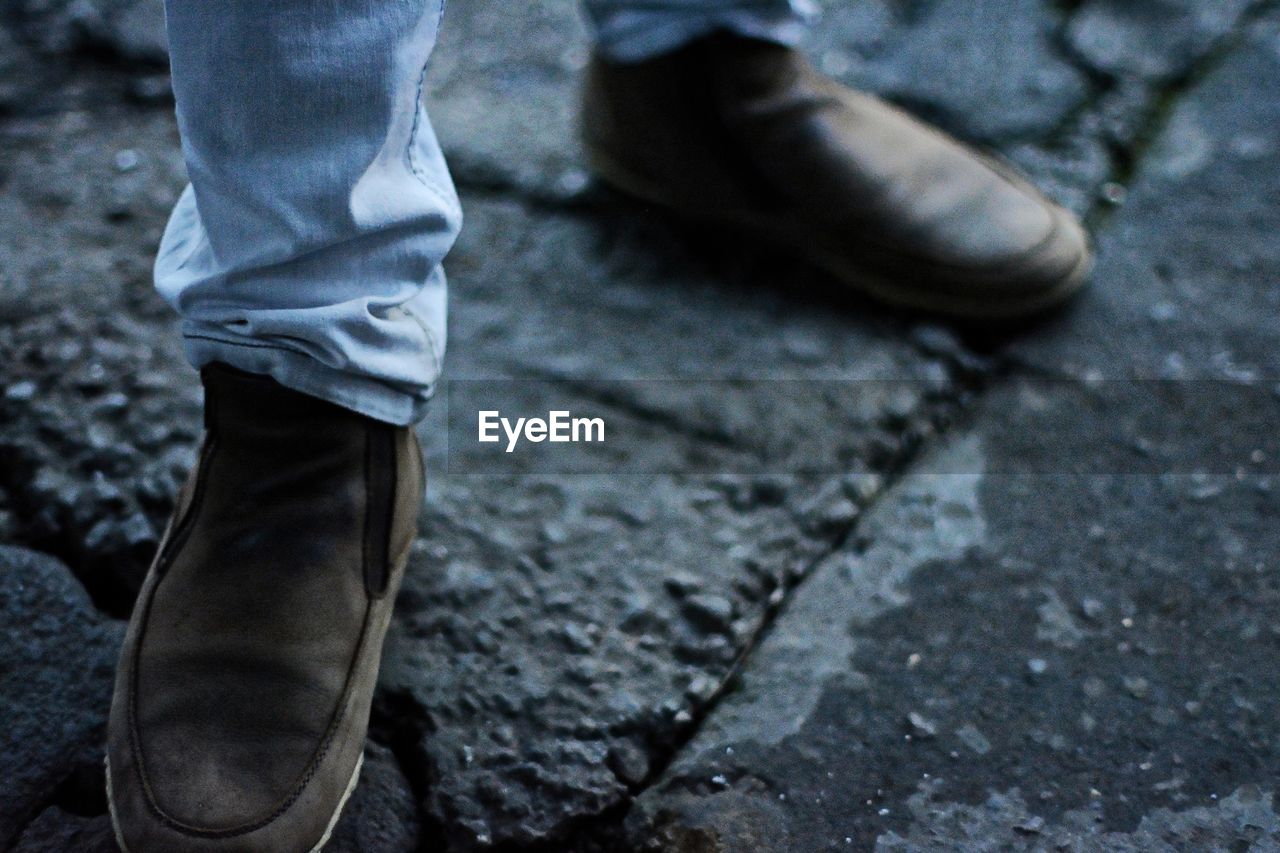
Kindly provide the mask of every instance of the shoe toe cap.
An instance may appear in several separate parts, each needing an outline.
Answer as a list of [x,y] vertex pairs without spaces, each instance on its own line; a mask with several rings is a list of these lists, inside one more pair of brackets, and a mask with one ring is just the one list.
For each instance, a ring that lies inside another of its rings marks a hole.
[[358,757],[354,769],[330,754],[303,784],[282,791],[274,782],[215,755],[184,754],[170,763],[147,762],[147,774],[141,773],[130,749],[110,748],[107,769],[111,814],[121,848],[136,853],[159,850],[187,853],[264,853],[315,850],[331,828],[360,771]]
[[1092,249],[1088,234],[1080,221],[1071,212],[1056,206],[1052,206],[1053,227],[1043,241],[1023,255],[1011,268],[1007,280],[1009,285],[1029,294],[1054,294],[1064,299],[1083,285],[1092,264]]

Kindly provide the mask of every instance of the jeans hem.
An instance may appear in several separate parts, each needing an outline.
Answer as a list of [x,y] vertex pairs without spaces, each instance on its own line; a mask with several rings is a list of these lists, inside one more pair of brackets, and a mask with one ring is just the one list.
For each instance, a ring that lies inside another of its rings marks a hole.
[[352,374],[324,364],[309,356],[283,346],[259,342],[237,342],[206,335],[184,333],[184,350],[189,361],[197,370],[212,362],[221,362],[243,371],[270,376],[284,386],[383,422],[398,426],[411,426],[425,416],[434,383],[425,384],[421,393],[413,394],[395,389],[380,381]]

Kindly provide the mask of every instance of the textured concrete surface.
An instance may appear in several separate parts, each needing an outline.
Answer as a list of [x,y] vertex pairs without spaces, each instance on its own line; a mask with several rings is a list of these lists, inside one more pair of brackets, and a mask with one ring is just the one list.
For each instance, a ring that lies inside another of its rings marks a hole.
[[[573,474],[527,456],[501,467],[446,443],[447,405],[438,406],[421,429],[434,477],[384,664],[363,780],[331,846],[340,850],[592,850],[1275,849],[1277,589],[1277,329],[1280,19],[1264,2],[833,2],[807,48],[824,71],[878,92],[1017,162],[1090,221],[1101,251],[1093,288],[1062,317],[999,337],[955,330],[867,305],[779,251],[676,226],[591,184],[574,138],[576,79],[588,52],[574,4],[453,0],[426,89],[469,216],[449,266],[452,288],[450,395],[500,391],[527,405],[592,410],[634,438],[623,459],[610,447],[586,447]],[[1,1],[0,43],[0,542],[0,700],[1,850],[111,850],[100,766],[106,698],[124,617],[199,434],[199,389],[180,355],[173,318],[149,289],[150,256],[182,180],[156,0]]]

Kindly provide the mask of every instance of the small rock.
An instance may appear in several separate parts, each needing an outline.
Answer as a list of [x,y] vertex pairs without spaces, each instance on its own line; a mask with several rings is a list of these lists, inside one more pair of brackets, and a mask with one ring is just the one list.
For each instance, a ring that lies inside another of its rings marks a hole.
[[692,700],[700,703],[705,702],[715,693],[717,686],[716,681],[704,674],[700,674],[694,677],[686,691],[686,695]]
[[677,598],[682,598],[701,589],[703,585],[702,577],[686,572],[676,572],[664,579],[663,584],[668,593]]
[[579,654],[584,654],[592,650],[595,644],[589,633],[576,623],[569,623],[563,626],[560,633],[570,651]]
[[884,486],[884,479],[881,475],[874,473],[848,474],[841,482],[846,495],[855,501],[864,505],[878,495]]
[[137,152],[132,149],[122,149],[115,154],[114,163],[116,170],[122,173],[126,173],[132,171],[137,168],[140,162],[140,158]]
[[697,627],[707,632],[728,633],[731,629],[734,612],[732,602],[721,596],[705,594],[689,596],[683,606],[682,611],[687,619]]
[[827,353],[827,346],[821,337],[806,330],[789,329],[784,332],[782,339],[784,350],[794,361],[809,364],[821,362]]
[[633,634],[662,629],[665,622],[648,598],[634,596],[627,599],[626,606],[618,626],[625,632]]
[[1056,647],[1065,649],[1077,646],[1084,636],[1084,631],[1078,626],[1064,602],[1054,591],[1047,591],[1046,601],[1037,607],[1039,622],[1036,631],[1037,639],[1051,643]]
[[145,515],[139,512],[135,512],[127,517],[121,525],[121,532],[124,544],[130,549],[139,548],[149,548],[157,544],[157,536],[150,522]]
[[607,759],[608,766],[618,777],[622,781],[630,786],[639,785],[647,776],[650,766],[649,757],[640,749],[628,741],[611,746]]
[[1032,816],[1014,826],[1015,831],[1024,834],[1032,835],[1041,833],[1045,825],[1045,820],[1039,816]]
[[968,348],[953,331],[943,326],[932,324],[923,324],[912,329],[910,333],[911,342],[925,354],[951,363],[970,373],[981,373],[989,369],[989,361]]
[[25,402],[34,398],[38,389],[36,383],[29,381],[21,381],[6,388],[4,395],[6,399],[16,402]]
[[978,755],[987,755],[991,750],[991,744],[984,734],[973,724],[967,724],[956,730],[957,737],[970,749]]
[[1115,182],[1107,182],[1102,185],[1100,192],[1100,196],[1103,202],[1113,207],[1118,207],[1124,204],[1127,197],[1127,189],[1122,185]]
[[557,198],[564,199],[569,199],[582,193],[590,183],[590,177],[583,169],[572,168],[564,171],[556,178],[554,186]]
[[367,747],[360,781],[333,832],[332,840],[324,849],[335,851],[373,850],[404,851],[417,849],[420,827],[413,792],[391,753],[386,747],[371,742]]
[[842,498],[824,509],[820,517],[821,526],[827,530],[837,530],[849,527],[857,518],[859,514],[859,508],[853,502],[846,498]]
[[1140,700],[1147,698],[1150,694],[1150,683],[1144,678],[1140,676],[1125,676],[1122,680],[1122,684],[1124,689],[1132,698]]
[[144,105],[150,106],[169,103],[174,99],[169,74],[155,74],[153,75],[141,75],[131,78],[128,84],[127,94],[134,102]]
[[97,414],[108,415],[116,414],[126,409],[129,403],[129,399],[125,394],[117,392],[112,392],[104,396],[96,403],[95,410]]
[[1080,602],[1080,610],[1082,615],[1087,619],[1093,622],[1099,622],[1105,612],[1105,605],[1099,599],[1086,597]]
[[914,711],[907,714],[907,722],[912,735],[919,739],[929,739],[935,737],[938,732],[937,726],[933,721]]

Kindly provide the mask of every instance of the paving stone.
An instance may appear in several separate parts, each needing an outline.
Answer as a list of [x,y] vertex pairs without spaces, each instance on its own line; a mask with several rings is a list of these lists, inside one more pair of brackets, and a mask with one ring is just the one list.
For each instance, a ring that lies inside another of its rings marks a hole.
[[[1034,365],[1085,381],[1007,381],[990,390],[973,419],[978,426],[909,474],[870,511],[847,550],[820,565],[686,750],[638,801],[627,821],[632,845],[671,850],[695,842],[728,850],[840,849],[843,843],[892,849],[1037,849],[1067,842],[1080,849],[1146,849],[1154,837],[1215,839],[1266,838],[1271,797],[1241,784],[1267,784],[1280,733],[1260,711],[1274,685],[1263,628],[1276,588],[1275,437],[1280,401],[1272,392],[1276,335],[1269,287],[1280,264],[1265,233],[1274,217],[1275,152],[1263,142],[1272,99],[1239,95],[1276,75],[1276,21],[1256,23],[1240,48],[1181,101],[1103,242],[1096,288],[1072,315],[1017,346]],[[1229,382],[1104,381],[1166,375],[1171,350],[1182,353],[1174,376],[1221,377]],[[753,813],[770,815],[764,829],[744,837],[740,822]],[[903,723],[915,712],[937,735],[924,738]],[[1202,804],[1239,788],[1242,798],[1219,810]],[[1094,601],[1081,623],[1065,602]],[[977,502],[954,499],[966,481]],[[929,480],[930,464],[957,472]],[[940,531],[960,520],[972,533]],[[1212,668],[1185,667],[1187,660],[1214,661]],[[924,519],[907,514],[924,497]],[[929,542],[950,542],[954,551],[939,553]],[[966,446],[981,462],[956,458]],[[1205,703],[1224,690],[1231,700]]]
[[873,0],[854,4],[830,4],[812,40],[820,68],[842,79],[848,79],[900,102],[968,138],[999,144],[1027,138],[1043,139],[1086,99],[1089,89],[1084,75],[1057,50],[1054,40],[1059,18],[1050,0],[1024,0],[1001,4],[975,3],[964,0],[933,0],[921,3],[895,3],[888,0]]
[[[1265,463],[1236,476],[1232,465],[1273,416],[1257,397],[1236,421],[1210,417],[1236,398],[1218,394],[1197,420],[1169,429],[1159,400],[1140,406],[1137,384],[1001,384],[973,427],[928,459],[947,474],[906,478],[863,520],[881,482],[963,401],[955,377],[985,378],[989,365],[944,336],[872,309],[776,252],[668,225],[628,206],[584,192],[573,140],[573,86],[586,51],[571,3],[537,3],[519,21],[493,0],[458,0],[451,9],[427,85],[439,130],[463,184],[469,222],[449,267],[454,294],[449,375],[461,384],[526,380],[515,404],[601,411],[636,442],[632,470],[619,473],[616,449],[588,448],[583,473],[567,474],[535,454],[497,471],[456,450],[443,406],[422,426],[433,473],[429,503],[387,652],[376,733],[397,755],[377,747],[338,838],[344,849],[410,849],[441,834],[458,850],[531,843],[574,847],[599,815],[613,815],[674,752],[676,760],[631,812],[631,841],[691,849],[719,836],[729,849],[813,849],[913,837],[921,774],[946,780],[930,796],[971,809],[1019,785],[1037,806],[1009,812],[1005,836],[1053,835],[1098,785],[1068,755],[1135,790],[1127,803],[1104,783],[1105,827],[1131,834],[1155,806],[1187,811],[1211,791],[1227,794],[1274,762],[1267,661],[1273,582],[1259,562],[1273,489]],[[96,108],[8,123],[0,220],[27,225],[0,231],[0,414],[6,422],[0,532],[58,551],[105,606],[124,607],[198,433],[198,392],[178,353],[173,321],[148,289],[149,258],[182,174],[166,110]],[[1020,359],[1063,375],[1183,375],[1166,367],[1237,379],[1274,374],[1272,275],[1274,24],[1265,21],[1178,105],[1105,234],[1097,287],[1070,317],[1015,348]],[[1145,105],[1155,83],[1188,67],[1166,51],[1159,65],[1115,66],[1123,99],[1095,105],[1088,74],[1059,48],[1066,16],[1048,1],[995,7],[943,1],[833,6],[811,49],[824,70],[867,85],[1033,166],[1086,210],[1108,170],[1113,104]],[[100,774],[78,754],[37,763],[10,834],[25,826],[23,845],[99,843],[103,833]],[[716,699],[729,669],[786,587],[815,565],[733,690]],[[1073,50],[1107,62],[1104,24],[1120,7],[1087,2],[1072,20]],[[1178,7],[1190,51],[1209,50],[1231,22]],[[94,30],[56,4],[47,50],[65,51]],[[1163,21],[1139,12],[1124,21],[1124,45],[1161,44]],[[1178,655],[1248,676],[1250,688],[1169,667]],[[120,4],[95,19],[152,33],[144,4]],[[717,703],[689,749],[678,749],[707,703]],[[1183,750],[1177,727],[1195,727],[1198,748]],[[1107,602],[1077,618],[1072,608],[1085,598]],[[1197,619],[1226,633],[1186,635]],[[1100,471],[1171,476],[1098,478]],[[827,557],[856,523],[857,536]],[[1091,455],[1105,433],[1109,456]],[[1146,680],[1137,698],[1124,679]]]
[[[399,754],[431,781],[422,807],[459,848],[563,837],[574,825],[620,803],[715,690],[784,578],[798,577],[875,492],[848,475],[873,474],[924,440],[954,403],[949,354],[928,355],[897,339],[902,322],[826,292],[820,275],[796,272],[786,257],[709,240],[623,208],[584,216],[468,194],[469,224],[450,266],[454,289],[451,375],[467,381],[535,377],[560,390],[577,410],[602,409],[613,424],[644,426],[649,455],[632,475],[562,475],[533,461],[497,474],[451,466],[441,412],[422,427],[434,475],[423,531],[390,645],[381,704],[405,696],[388,737],[413,743]],[[13,262],[4,333],[6,447],[17,461],[3,480],[18,536],[66,556],[102,605],[123,614],[152,547],[179,473],[189,462],[199,432],[198,387],[178,352],[174,321],[150,291],[146,273],[151,247],[181,181],[170,120],[157,113],[109,110],[36,119],[13,130],[24,175],[5,196],[6,216],[33,226],[8,232],[0,251]],[[689,622],[662,583],[679,572],[699,576],[718,616],[714,632]],[[611,383],[623,390],[609,397],[587,379],[698,378],[684,384]],[[704,475],[674,474],[671,461],[699,460]],[[408,721],[430,719],[420,735]]]
[[[386,670],[387,689],[410,696],[433,722],[421,745],[424,765],[434,769],[427,810],[461,849],[557,838],[573,823],[624,801],[634,776],[609,755],[660,755],[711,691],[737,656],[774,587],[800,573],[857,514],[841,483],[849,472],[872,471],[904,450],[895,445],[929,423],[950,393],[949,369],[889,336],[880,322],[863,324],[821,302],[770,290],[771,264],[695,255],[681,232],[622,213],[590,219],[531,210],[519,203],[469,199],[469,223],[453,259],[455,384],[511,376],[558,377],[571,392],[565,403],[625,425],[646,418],[662,426],[651,438],[655,469],[635,454],[622,477],[595,470],[567,477],[542,469],[470,471],[452,454],[428,501],[424,546],[415,557]],[[778,317],[825,354],[821,363],[788,359]],[[711,461],[706,477],[667,473],[661,462],[699,457]],[[683,603],[662,593],[673,575],[696,577],[701,588]],[[573,379],[613,379],[603,400]],[[431,453],[439,453],[442,431],[429,420],[422,431]],[[789,444],[794,455],[768,456],[770,438]],[[619,380],[687,376],[685,385]],[[738,437],[727,449],[706,441],[707,434]],[[807,454],[811,474],[799,477],[790,466]],[[827,519],[819,534],[807,520],[814,512]],[[846,425],[833,438],[829,425],[837,419]]]
[[[998,152],[1029,173],[1045,192],[1081,215],[1096,205],[1099,190],[1115,167],[1107,142],[1108,127],[1097,114],[1098,89],[1087,70],[1061,48],[1062,17],[1058,3],[1033,1],[999,5],[950,0],[909,3],[878,1],[828,5],[806,48],[820,69],[848,84],[873,91],[960,136]],[[1121,104],[1142,106],[1150,93],[1140,88]]]
[[[790,600],[783,615],[754,654],[728,697],[718,706],[657,785],[641,795],[628,819],[629,842],[639,849],[683,849],[680,843],[722,844],[725,850],[768,850],[817,849],[798,815],[825,803],[797,799],[791,787],[789,759],[775,762],[761,755],[790,754],[790,744],[804,736],[828,691],[838,686],[854,705],[863,702],[868,678],[850,663],[858,643],[853,629],[906,602],[904,586],[914,571],[935,561],[958,558],[987,540],[986,524],[977,502],[982,462],[980,445],[971,440],[953,443],[883,498],[859,528],[859,540],[872,543],[866,551],[859,546],[824,560]],[[905,731],[928,738],[939,734],[931,714],[911,709],[890,722],[896,741]],[[855,773],[855,767],[826,760],[805,743],[800,749],[813,764]],[[849,800],[834,800],[829,807],[840,815],[862,810]],[[719,775],[735,781],[726,787],[707,782]],[[832,752],[852,758],[849,743]],[[864,737],[861,731],[849,730],[854,742]]]
[[386,747],[370,742],[367,746],[359,784],[349,800],[325,850],[337,853],[362,853],[367,850],[390,853],[409,853],[419,849],[420,831],[416,799],[394,757]]
[[1088,0],[1073,12],[1066,35],[1073,50],[1097,70],[1116,77],[1131,76],[1149,79],[1163,79],[1187,73],[1198,59],[1212,50],[1222,38],[1234,30],[1251,4],[1246,0],[1222,0],[1206,3],[1189,0],[1159,0],[1155,2],[1135,3],[1124,0]]
[[[1186,442],[1186,466],[1134,473],[1124,442],[1096,442],[1063,452],[1055,436],[1109,430],[1114,412],[1085,404],[1078,386],[1062,386],[1061,399],[1048,408],[1012,388],[995,390],[976,415],[980,434],[960,437],[907,475],[870,510],[849,548],[819,565],[695,737],[661,778],[640,796],[628,819],[630,843],[642,849],[681,849],[668,839],[691,837],[732,850],[825,849],[846,836],[866,848],[879,836],[912,838],[909,801],[920,784],[936,786],[935,802],[969,806],[1016,784],[1050,823],[1097,800],[1098,830],[1131,833],[1145,815],[1169,823],[1152,809],[1184,810],[1246,783],[1266,784],[1280,744],[1280,730],[1262,710],[1277,685],[1269,662],[1276,633],[1266,628],[1277,592],[1275,465],[1248,472],[1216,467],[1197,441]],[[1087,628],[1063,629],[1056,605],[1048,608],[1054,630],[1045,632],[1046,603],[1075,600],[1088,594],[1111,604]],[[1018,432],[1034,433],[1042,468],[1002,454],[1005,441]],[[1226,445],[1235,424],[1186,418],[1182,428]],[[769,814],[771,830],[745,844],[735,821],[744,814]],[[958,826],[930,823],[939,844],[967,844]],[[998,848],[1003,834],[985,826],[976,837]],[[1214,661],[1211,667],[1187,667],[1188,660]]]
[[1275,203],[1280,159],[1272,130],[1280,120],[1280,105],[1268,94],[1280,84],[1280,61],[1274,48],[1280,24],[1273,13],[1252,25],[1236,47],[1199,84],[1174,104],[1164,129],[1140,163],[1124,204],[1099,238],[1100,256],[1091,288],[1067,315],[1018,344],[1017,353],[1035,366],[1079,377],[1211,378],[1246,382],[1280,375],[1280,361],[1271,328],[1257,318],[1280,313],[1280,294],[1271,284],[1280,268],[1280,246],[1272,237],[1280,223]]
[[[0,846],[9,847],[38,813],[61,797],[75,800],[81,791],[90,790],[89,801],[102,799],[102,746],[122,625],[100,617],[70,572],[52,558],[21,549],[0,545],[0,661],[0,715],[4,720],[4,744],[0,752],[0,776],[6,781],[0,793]],[[86,838],[98,830],[85,826]]]
[[1048,1],[997,5],[951,0],[904,4],[885,1],[830,6],[808,45],[821,69],[851,84],[876,91],[969,140],[989,145],[1028,172],[1047,193],[1081,215],[1114,204],[1121,189],[1112,179],[1124,173],[1123,152],[1133,151],[1166,98],[1162,88],[1191,72],[1238,31],[1249,4],[1243,0],[1204,4],[1173,0],[1151,4],[1098,0],[1068,7]]

